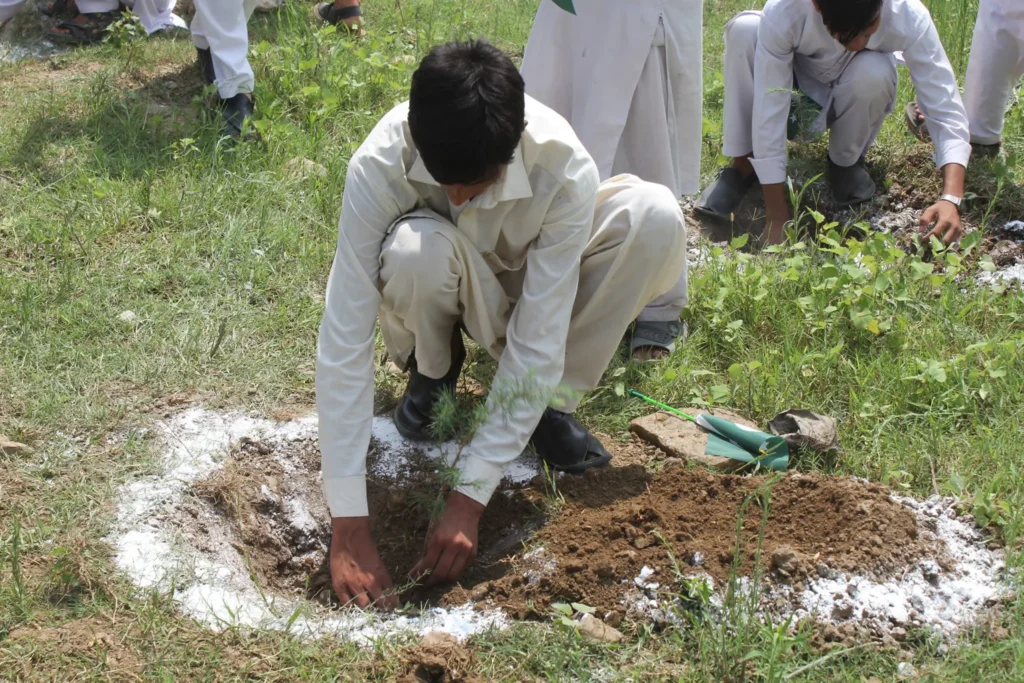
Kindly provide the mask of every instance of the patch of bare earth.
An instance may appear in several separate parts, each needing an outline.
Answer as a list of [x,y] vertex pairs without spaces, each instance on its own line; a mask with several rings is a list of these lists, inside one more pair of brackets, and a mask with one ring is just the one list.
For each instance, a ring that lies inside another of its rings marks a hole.
[[10,655],[18,655],[26,679],[46,678],[55,671],[61,671],[68,677],[76,667],[95,676],[97,664],[106,676],[114,679],[137,680],[137,675],[142,669],[142,663],[130,645],[126,643],[120,629],[116,628],[112,622],[100,616],[94,616],[70,621],[60,625],[43,627],[31,625],[18,627],[10,632],[4,645]]

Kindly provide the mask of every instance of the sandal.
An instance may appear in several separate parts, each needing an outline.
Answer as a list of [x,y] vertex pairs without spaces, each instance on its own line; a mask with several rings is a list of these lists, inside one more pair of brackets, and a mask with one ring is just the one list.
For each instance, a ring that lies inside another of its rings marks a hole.
[[916,102],[912,101],[905,106],[905,120],[908,128],[915,137],[922,142],[930,142],[930,135],[928,131],[926,121],[923,117],[919,117]]
[[613,459],[597,438],[592,435],[570,414],[547,408],[529,442],[541,460],[554,470],[575,474],[579,474],[589,469],[605,466]]
[[[106,29],[119,18],[118,12],[113,11],[98,13],[82,14],[74,19],[65,21],[52,28],[47,32],[46,37],[51,41],[81,45],[97,43],[103,40],[106,36]],[[63,32],[59,29],[66,29],[68,32]],[[84,21],[77,20],[84,16]]]
[[49,17],[64,16],[73,16],[77,14],[77,8],[75,0],[48,0],[40,6],[40,12],[44,15]]
[[630,358],[633,358],[637,349],[646,348],[665,349],[670,355],[675,349],[677,340],[685,340],[688,330],[686,323],[678,321],[666,321],[662,322],[648,321],[639,321],[634,324],[629,346]]
[[361,20],[350,23],[348,21],[362,16],[361,6],[357,4],[349,7],[336,7],[333,2],[321,2],[315,6],[314,12],[318,19],[326,23],[337,26],[340,24],[345,26],[349,31],[361,35],[363,32]]

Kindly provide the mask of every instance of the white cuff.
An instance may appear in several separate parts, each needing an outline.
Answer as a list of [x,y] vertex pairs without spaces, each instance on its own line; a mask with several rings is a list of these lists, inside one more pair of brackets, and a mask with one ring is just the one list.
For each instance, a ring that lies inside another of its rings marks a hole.
[[960,164],[966,168],[971,154],[971,148],[970,143],[958,138],[943,143],[935,147],[935,158],[936,164],[939,169],[950,163]]
[[323,490],[332,517],[366,517],[369,513],[368,508],[365,476],[352,476],[354,477],[325,478],[323,482]]
[[465,453],[458,464],[461,475],[462,484],[456,488],[457,491],[486,506],[504,476],[505,470],[505,465],[497,465],[477,457]]
[[763,158],[751,158],[750,161],[757,175],[759,181],[762,185],[786,183],[787,159],[786,155],[777,157]]

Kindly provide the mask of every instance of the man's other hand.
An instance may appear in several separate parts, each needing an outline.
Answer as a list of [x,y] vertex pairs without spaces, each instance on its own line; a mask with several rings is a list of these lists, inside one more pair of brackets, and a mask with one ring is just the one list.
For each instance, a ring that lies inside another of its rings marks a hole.
[[922,212],[919,223],[921,232],[925,233],[925,240],[929,240],[933,236],[939,239],[947,246],[960,239],[964,232],[958,208],[953,203],[941,200]]
[[410,577],[417,581],[427,574],[425,584],[429,586],[455,581],[475,558],[477,553],[479,520],[483,513],[485,506],[461,493],[453,492],[448,499],[443,516],[434,528],[427,543],[424,555],[410,572]]
[[332,538],[330,550],[330,565],[332,585],[342,605],[354,604],[361,608],[368,608],[371,604],[383,609],[396,609],[399,605],[398,596],[394,593],[391,579],[387,570],[383,564],[371,535],[369,517],[332,518]]

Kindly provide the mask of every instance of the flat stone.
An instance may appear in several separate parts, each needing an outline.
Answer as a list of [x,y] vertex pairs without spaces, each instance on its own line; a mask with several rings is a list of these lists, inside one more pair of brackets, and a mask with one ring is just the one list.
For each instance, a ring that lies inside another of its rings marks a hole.
[[618,643],[624,639],[624,635],[616,629],[606,624],[596,617],[590,614],[584,614],[578,624],[578,630],[586,636],[601,642]]
[[[698,462],[718,471],[731,471],[743,467],[744,463],[728,458],[706,454],[707,434],[703,429],[694,423],[667,412],[657,412],[633,420],[630,426],[631,431],[644,441],[664,451],[669,458],[678,458]],[[689,409],[689,414],[708,413],[747,426],[757,428],[753,423],[725,411],[710,411],[698,409]]]
[[326,177],[328,173],[326,167],[306,158],[296,157],[285,163],[285,168],[288,172],[289,177],[295,179],[300,179],[314,177]]
[[31,447],[23,443],[12,441],[0,436],[0,453],[7,455],[31,455],[34,451]]

